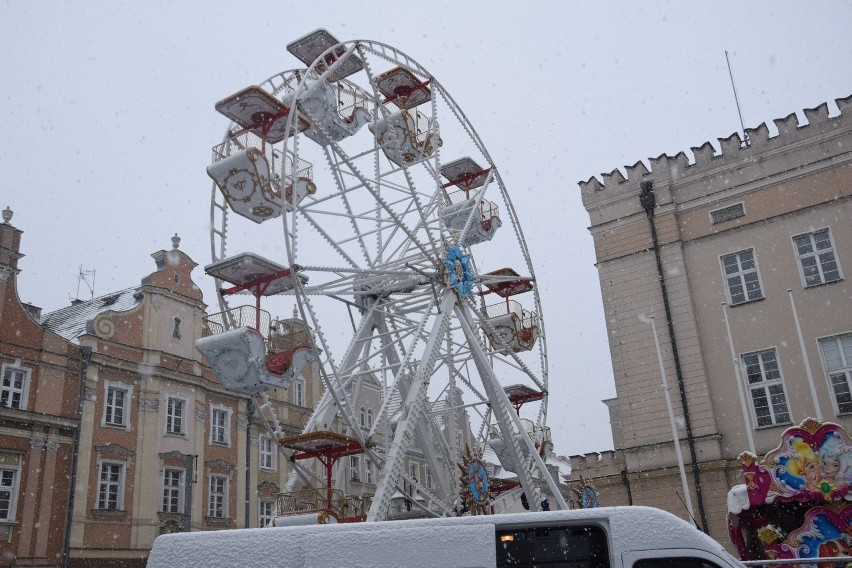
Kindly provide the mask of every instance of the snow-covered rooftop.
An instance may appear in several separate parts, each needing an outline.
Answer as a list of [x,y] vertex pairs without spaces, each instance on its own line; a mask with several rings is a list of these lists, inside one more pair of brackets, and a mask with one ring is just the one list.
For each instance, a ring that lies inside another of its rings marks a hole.
[[79,336],[86,333],[88,322],[93,321],[98,314],[108,311],[115,311],[119,312],[129,310],[138,304],[142,297],[136,293],[136,288],[130,288],[85,301],[78,301],[71,305],[43,315],[40,322],[44,328],[57,334],[74,343],[79,343]]

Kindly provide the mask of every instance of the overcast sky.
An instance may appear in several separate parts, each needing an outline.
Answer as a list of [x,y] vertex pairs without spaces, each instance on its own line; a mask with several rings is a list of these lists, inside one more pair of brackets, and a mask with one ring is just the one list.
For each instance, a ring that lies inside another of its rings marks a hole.
[[[284,49],[288,42],[322,26],[342,40],[373,39],[394,46],[425,66],[448,90],[475,127],[510,188],[532,254],[541,289],[550,358],[551,424],[558,453],[566,455],[612,448],[607,413],[601,400],[615,395],[594,252],[577,182],[647,158],[684,151],[740,130],[724,53],[729,52],[747,128],[777,118],[802,110],[828,101],[831,114],[838,112],[833,100],[852,94],[852,4],[848,2],[795,3],[791,2],[616,3],[602,8],[595,3],[551,2],[252,2],[59,2],[7,0],[0,2],[0,112],[7,124],[0,144],[0,206],[15,210],[14,225],[23,231],[20,297],[49,311],[60,308],[77,295],[79,269],[95,270],[95,296],[135,285],[155,267],[148,254],[171,246],[169,237],[178,232],[182,250],[202,266],[210,261],[209,226],[210,181],[205,172],[212,146],[221,140],[226,123],[212,108],[215,102],[243,87],[300,64]],[[215,304],[212,284],[199,268],[195,274],[209,304]]]

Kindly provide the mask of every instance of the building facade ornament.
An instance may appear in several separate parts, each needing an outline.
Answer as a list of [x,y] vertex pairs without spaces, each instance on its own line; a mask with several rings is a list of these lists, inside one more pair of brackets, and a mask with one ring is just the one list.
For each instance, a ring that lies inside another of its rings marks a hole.
[[159,399],[151,398],[146,398],[140,397],[138,405],[141,412],[158,412],[160,402]]
[[228,470],[230,472],[235,470],[235,466],[231,464],[220,458],[218,459],[205,461],[205,466],[207,469],[216,468],[220,468]]
[[110,444],[102,446],[96,446],[95,451],[98,455],[109,453],[116,454],[126,459],[134,456],[135,452],[117,444]]

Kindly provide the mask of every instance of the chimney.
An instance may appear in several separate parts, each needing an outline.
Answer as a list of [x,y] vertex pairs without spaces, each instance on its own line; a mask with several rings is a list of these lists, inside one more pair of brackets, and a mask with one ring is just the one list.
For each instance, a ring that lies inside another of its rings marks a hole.
[[8,207],[2,211],[2,223],[0,223],[0,277],[12,274],[18,274],[20,271],[17,266],[17,261],[25,255],[20,254],[20,243],[22,231],[16,228],[10,224],[13,214],[11,209]]

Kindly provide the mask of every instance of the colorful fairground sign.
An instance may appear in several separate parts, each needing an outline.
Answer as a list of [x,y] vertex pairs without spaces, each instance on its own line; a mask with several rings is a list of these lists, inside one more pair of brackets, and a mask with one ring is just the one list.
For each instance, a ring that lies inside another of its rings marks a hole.
[[749,451],[740,455],[745,483],[732,488],[728,496],[729,534],[743,560],[772,560],[848,556],[852,550],[852,444],[843,426],[831,423],[825,423],[809,418],[796,427],[789,428],[783,433],[780,445],[766,454],[762,461]]

